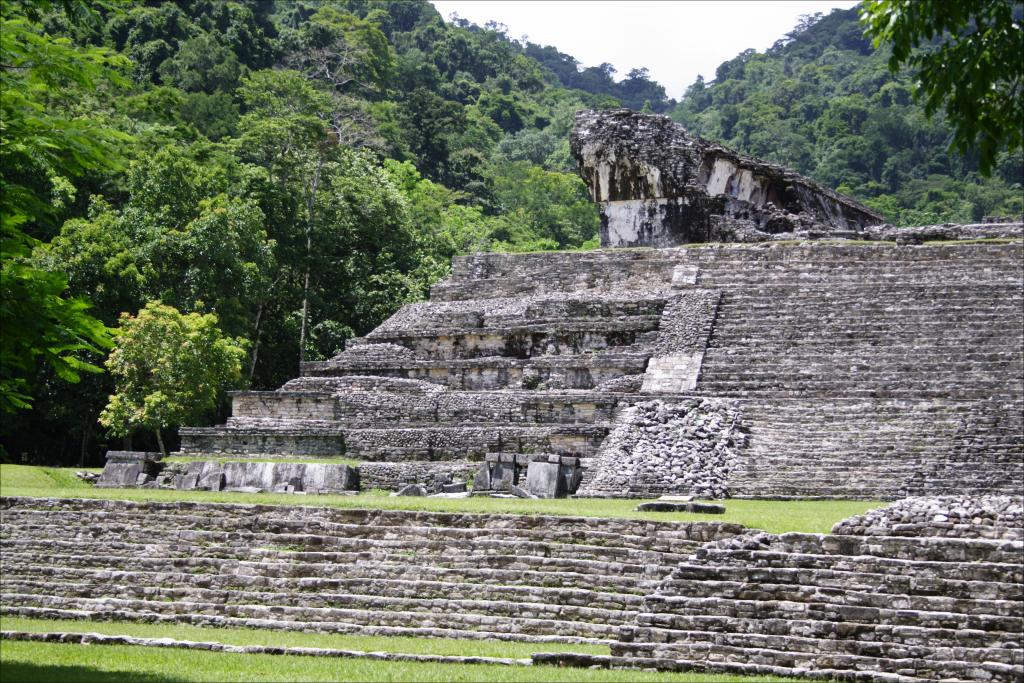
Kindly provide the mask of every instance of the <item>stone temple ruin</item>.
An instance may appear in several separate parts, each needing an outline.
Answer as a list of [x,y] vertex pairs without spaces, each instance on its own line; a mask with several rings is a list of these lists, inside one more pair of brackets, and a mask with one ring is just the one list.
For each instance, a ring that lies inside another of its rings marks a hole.
[[331,361],[303,363],[301,375],[275,391],[234,393],[232,416],[224,426],[182,429],[181,463],[143,454],[111,453],[101,483],[105,485],[310,492],[382,489],[451,495],[471,484],[474,494],[643,497],[671,494],[715,498],[850,498],[899,500],[892,506],[844,521],[830,534],[767,534],[732,524],[151,502],[3,499],[3,614],[369,633],[610,644],[611,656],[542,654],[533,663],[718,671],[869,681],[1024,680],[1024,504],[1024,246],[1021,223],[895,229],[869,210],[796,174],[702,141],[664,118],[615,110],[580,114],[571,145],[602,216],[602,245],[654,248],[461,256],[427,302],[408,305]]
[[[451,491],[471,480],[475,491],[513,491],[523,495],[761,497],[899,498],[910,495],[1016,492],[1024,486],[1023,267],[1020,224],[896,230],[867,209],[792,172],[704,142],[664,117],[615,110],[580,114],[571,145],[601,212],[604,246],[678,246],[654,249],[522,254],[481,254],[455,258],[451,277],[432,288],[430,301],[408,305],[330,361],[304,363],[301,376],[273,392],[236,392],[232,417],[221,427],[183,429],[181,454],[198,461],[164,470],[150,462],[148,474],[117,452],[104,484],[281,490],[395,489],[404,483]],[[713,235],[740,237],[747,243],[698,244]],[[304,463],[332,457],[358,461],[358,472],[348,465]],[[910,242],[949,237],[939,243],[892,245],[896,232]],[[1001,242],[973,243],[964,237],[1018,237]]]

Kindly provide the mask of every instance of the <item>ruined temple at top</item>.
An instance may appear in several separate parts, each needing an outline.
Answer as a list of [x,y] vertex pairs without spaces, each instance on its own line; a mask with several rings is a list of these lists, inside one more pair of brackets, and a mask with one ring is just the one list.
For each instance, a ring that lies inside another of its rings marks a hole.
[[[693,242],[754,242],[783,237],[821,237],[887,239],[907,238],[920,233],[878,227],[884,217],[867,207],[785,167],[753,158],[697,137],[666,117],[640,114],[626,109],[579,112],[571,138],[571,149],[593,200],[600,205],[602,247],[664,247]],[[936,227],[925,232],[932,239],[969,236],[992,237],[1020,234],[1014,226],[962,229],[955,226]]]
[[[893,228],[868,209],[800,175],[705,142],[663,117],[614,110],[579,114],[571,146],[601,213],[603,246],[662,247],[531,254],[483,253],[455,258],[450,277],[432,287],[430,301],[410,304],[328,361],[302,363],[301,375],[275,391],[237,391],[226,425],[182,429],[182,453],[195,461],[165,465],[126,454],[110,454],[105,483],[190,488],[315,491],[393,489],[415,482],[435,491],[461,488],[470,479],[475,491],[511,491],[521,495],[764,497],[897,498],[912,495],[1018,492],[1024,484],[1024,272],[1020,224]],[[329,461],[339,457],[360,462],[357,469]]]

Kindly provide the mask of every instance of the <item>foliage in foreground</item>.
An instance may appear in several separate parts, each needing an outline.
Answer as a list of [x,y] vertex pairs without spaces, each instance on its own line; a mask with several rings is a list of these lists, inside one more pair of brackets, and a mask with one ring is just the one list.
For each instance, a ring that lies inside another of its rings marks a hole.
[[378,490],[354,496],[340,495],[249,494],[245,493],[140,489],[101,489],[80,481],[67,469],[0,464],[0,496],[15,496],[167,501],[184,501],[331,507],[353,509],[389,509],[498,514],[553,515],[643,519],[662,521],[691,521],[737,523],[775,533],[795,532],[826,533],[841,519],[884,505],[877,501],[831,501],[827,500],[785,501],[731,499],[724,501],[727,513],[719,515],[680,513],[637,512],[635,508],[641,500],[615,499],[508,499],[477,497],[461,499],[394,497]]
[[105,365],[116,379],[116,389],[100,417],[100,422],[118,436],[127,436],[137,429],[150,429],[154,432],[162,454],[168,454],[160,431],[199,418],[215,407],[220,393],[239,381],[245,340],[225,338],[218,328],[216,315],[191,313],[186,315],[157,301],[148,303],[135,317],[123,312],[114,347]]
[[915,68],[919,99],[923,100],[925,113],[930,116],[942,108],[953,127],[951,147],[963,155],[977,152],[980,173],[990,175],[1000,151],[1015,152],[1024,148],[1024,13],[1024,6],[1004,0],[974,0],[951,3],[943,0],[867,0],[861,10],[868,34],[874,38],[875,45],[888,44],[891,48],[889,70],[896,73],[904,64]]

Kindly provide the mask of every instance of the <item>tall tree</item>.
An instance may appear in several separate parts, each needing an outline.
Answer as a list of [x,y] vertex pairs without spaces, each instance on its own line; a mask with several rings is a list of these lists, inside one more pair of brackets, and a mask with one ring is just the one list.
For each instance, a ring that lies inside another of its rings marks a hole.
[[122,314],[116,345],[105,364],[116,379],[116,389],[100,417],[100,422],[118,436],[128,436],[136,429],[149,429],[155,433],[161,452],[167,454],[161,430],[200,419],[215,408],[221,392],[239,381],[242,360],[245,354],[243,340],[222,336],[216,315],[193,313],[186,315],[157,301],[148,303],[136,316]]
[[963,154],[977,150],[979,157],[979,171],[989,176],[1001,149],[1019,150],[1024,143],[1024,5],[1009,0],[868,0],[862,6],[862,20],[876,45],[891,45],[890,70],[896,72],[906,64],[915,69],[919,93],[928,116],[943,108],[954,129],[951,146]]
[[41,362],[66,381],[77,382],[81,373],[101,370],[83,358],[83,354],[98,353],[110,343],[105,326],[87,314],[88,301],[64,297],[68,280],[60,273],[48,272],[31,265],[25,260],[39,239],[49,233],[56,218],[54,208],[76,192],[70,180],[88,172],[111,168],[120,163],[118,148],[127,138],[101,116],[82,111],[81,103],[126,82],[121,73],[128,61],[106,49],[74,46],[69,39],[49,36],[20,2],[0,4],[0,219],[0,325],[4,329],[0,349],[0,410],[11,411],[30,407],[29,382]]

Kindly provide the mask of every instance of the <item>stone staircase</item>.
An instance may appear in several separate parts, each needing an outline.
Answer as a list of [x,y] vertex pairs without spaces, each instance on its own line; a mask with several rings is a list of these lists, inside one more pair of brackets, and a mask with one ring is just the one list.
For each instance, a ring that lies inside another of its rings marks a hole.
[[[222,427],[182,429],[182,454],[261,458],[287,456],[351,458],[370,463],[406,463],[418,473],[459,462],[458,476],[491,453],[577,456],[589,467],[627,408],[641,401],[703,397],[738,401],[749,437],[741,465],[729,473],[731,495],[746,497],[895,497],[955,490],[984,492],[1009,491],[1024,484],[1024,262],[1020,243],[940,244],[917,246],[846,243],[774,243],[537,254],[486,254],[455,258],[451,277],[433,287],[431,301],[407,306],[334,359],[303,364],[302,375],[276,391],[235,393],[233,416]],[[646,475],[627,495],[661,492],[673,484]]]
[[[435,287],[431,302],[408,305],[364,338],[349,341],[344,353],[330,360],[303,364],[302,375],[274,392],[239,392],[233,395],[233,415],[224,425],[212,428],[182,429],[182,455],[249,458],[304,457],[343,457],[367,463],[406,463],[410,473],[445,471],[463,478],[468,464],[482,462],[488,454],[554,454],[587,459],[595,455],[621,408],[638,391],[671,289],[672,260],[648,253],[619,258],[617,253],[466,257],[455,260],[453,277]],[[380,476],[370,468],[381,485],[404,481],[400,476]]]
[[35,617],[125,620],[370,634],[608,643],[635,617],[644,597],[689,553],[703,543],[741,533],[739,525],[503,515],[484,515],[348,510],[302,507],[4,498],[0,544],[0,613]]
[[750,673],[799,674],[843,680],[952,680],[1019,681],[1024,675],[1024,563],[1024,545],[1019,541],[970,539],[794,534],[753,534],[709,544],[681,563],[644,603],[635,626],[623,628],[622,642],[612,646],[612,654],[631,666],[681,667]]

